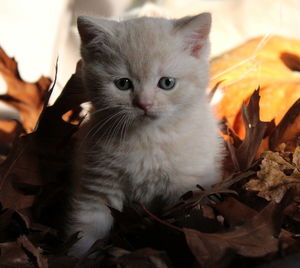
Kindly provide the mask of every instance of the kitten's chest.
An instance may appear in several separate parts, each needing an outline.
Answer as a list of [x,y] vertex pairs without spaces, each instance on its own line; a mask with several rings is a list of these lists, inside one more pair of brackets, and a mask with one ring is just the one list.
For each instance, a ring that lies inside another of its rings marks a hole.
[[147,139],[144,137],[131,140],[127,145],[121,156],[124,162],[123,166],[129,174],[131,174],[136,182],[142,182],[150,176],[151,178],[155,175],[176,177],[176,174],[187,175],[196,173],[194,169],[203,161],[202,156],[205,151],[202,144],[197,140],[193,139],[185,133],[181,135],[177,133],[173,134],[170,130],[169,136],[162,138],[162,135],[157,135]]
[[184,192],[186,187],[196,184],[193,176],[190,177],[185,171],[183,165],[194,162],[184,156],[187,151],[188,147],[183,148],[180,144],[162,143],[158,143],[154,142],[150,144],[140,143],[136,142],[134,146],[122,156],[124,162],[123,166],[128,176],[128,185],[130,185],[130,191],[128,191],[130,198],[138,201],[151,202],[153,198],[165,199],[169,200],[172,195],[175,199]]
[[161,178],[166,176],[171,170],[171,162],[167,152],[162,146],[156,145],[150,146],[135,146],[129,151],[122,156],[124,163],[123,167],[126,169],[126,173],[131,175],[130,176],[133,184],[136,185],[143,184],[150,181],[154,183]]
[[127,184],[130,190],[128,191],[129,199],[139,201],[145,202],[149,202],[156,196],[161,196],[167,193],[170,186],[170,176],[172,169],[172,165],[170,159],[167,154],[165,150],[159,146],[153,147],[146,147],[136,148],[130,152],[124,155],[124,167],[128,175],[128,179]]

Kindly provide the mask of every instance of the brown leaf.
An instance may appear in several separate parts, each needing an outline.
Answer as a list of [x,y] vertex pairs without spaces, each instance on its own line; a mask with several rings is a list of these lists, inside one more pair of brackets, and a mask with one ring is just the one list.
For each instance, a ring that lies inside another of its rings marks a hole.
[[[49,256],[48,258],[49,268],[64,268],[77,267],[79,268],[76,264],[78,263],[78,259],[74,257],[68,256],[60,256],[54,255],[56,256]],[[86,267],[92,267],[90,266],[85,266]],[[83,267],[80,267],[80,268],[84,268],[84,265]]]
[[0,258],[0,265],[3,267],[24,267],[22,266],[28,264],[28,257],[24,251],[17,242],[6,242],[4,243],[0,243],[0,253],[1,251]]
[[[257,179],[252,179],[245,185],[247,190],[253,191],[257,191],[259,193],[257,195],[266,199],[267,200],[272,200],[276,202],[280,202],[282,198],[288,189],[292,188],[296,188],[300,193],[300,172],[299,170],[300,166],[296,166],[296,164],[283,157],[279,152],[266,151],[263,155],[263,159],[260,166],[260,169],[257,173]],[[293,156],[294,161],[298,162],[299,157],[300,153],[300,148],[296,150]]]
[[185,212],[199,205],[207,203],[208,199],[212,196],[223,193],[237,194],[236,193],[235,191],[224,187],[224,188],[218,184],[208,190],[198,190],[190,191],[186,193],[181,197],[179,202],[174,205],[170,207],[167,207],[164,212],[164,216],[171,216],[172,214],[180,212],[181,213]]
[[290,145],[288,149],[294,149],[297,144],[297,137],[300,136],[300,99],[298,99],[292,106],[284,116],[276,128],[273,132],[270,137],[270,147],[273,151],[274,150],[282,143],[286,143]]
[[46,257],[41,254],[41,249],[36,247],[32,243],[26,236],[22,235],[17,240],[18,243],[25,249],[33,255],[36,261],[39,268],[48,268],[48,262]]
[[289,255],[292,254],[299,253],[300,249],[300,243],[293,233],[288,231],[284,229],[282,229],[279,235],[281,246],[282,249],[285,249],[285,254]]
[[51,81],[50,79],[45,77],[41,77],[37,82],[33,83],[29,83],[22,80],[18,71],[17,63],[13,58],[9,58],[6,54],[3,49],[0,48],[0,74],[6,83],[7,87],[7,94],[3,96],[0,96],[0,99],[7,104],[13,107],[19,111],[23,127],[26,131],[28,133],[32,132],[35,126],[44,105],[44,101],[46,97]]
[[272,122],[263,122],[260,120],[259,105],[260,96],[259,95],[259,89],[253,93],[247,106],[243,105],[242,107],[242,111],[244,123],[246,130],[246,135],[244,140],[239,144],[234,144],[229,141],[227,144],[234,164],[237,170],[245,170],[251,167],[252,164],[255,159],[258,150],[261,144],[267,130],[271,123]]
[[251,178],[256,176],[256,171],[249,169],[249,170],[242,172],[241,171],[233,173],[229,176],[223,180],[213,186],[212,188],[214,192],[222,192],[226,189],[228,189],[232,188],[233,185],[242,181],[247,180]]
[[143,248],[131,253],[126,251],[118,251],[117,253],[115,249],[112,253],[116,256],[114,262],[117,264],[122,267],[127,268],[138,268],[142,267],[153,268],[165,268],[172,267],[170,261],[167,256],[165,252],[159,251],[149,248]]
[[219,267],[226,255],[227,255],[231,252],[247,257],[263,257],[270,254],[277,253],[279,240],[275,237],[278,233],[278,223],[274,220],[279,212],[278,207],[275,203],[271,203],[257,215],[242,225],[236,227],[231,231],[219,234],[214,234],[202,233],[198,231],[190,229],[184,229],[187,242],[191,250],[201,267]]
[[34,220],[32,217],[31,212],[29,209],[22,209],[14,212],[20,216],[26,227],[26,228],[36,232],[39,232],[41,236],[45,236],[46,234],[50,234],[54,236],[58,235],[57,234],[57,231],[54,229],[48,226],[43,225],[36,222]]
[[293,202],[285,209],[284,213],[295,221],[298,222],[300,222],[300,200],[298,195],[298,198],[294,198]]
[[22,233],[24,233],[24,231],[28,229],[28,227],[25,221],[20,216],[21,214],[13,210],[9,209],[3,209],[0,213],[0,241],[12,241]]
[[19,209],[29,207],[31,206],[34,200],[34,195],[27,195],[18,187],[18,183],[21,182],[25,184],[38,186],[43,184],[39,175],[40,173],[38,162],[39,164],[39,158],[37,154],[37,147],[36,149],[32,140],[33,136],[31,133],[31,135],[20,137],[16,142],[13,148],[5,162],[0,166],[0,201],[4,207],[15,209]]
[[229,224],[231,226],[235,226],[243,223],[257,215],[257,211],[242,203],[236,199],[231,197],[228,197],[222,202],[217,203],[214,207],[216,208],[218,212],[222,215]]
[[[15,142],[12,150],[6,160],[0,167],[0,201],[4,207],[15,209],[20,209],[30,207],[38,195],[40,199],[35,211],[41,211],[41,208],[53,204],[50,202],[60,202],[63,190],[62,185],[67,182],[65,174],[68,174],[68,165],[71,158],[73,145],[71,137],[78,129],[78,125],[73,125],[66,122],[62,119],[62,115],[66,112],[73,109],[86,100],[80,80],[79,75],[73,75],[69,81],[55,104],[44,109],[38,121],[38,126],[34,132],[24,136],[19,137]],[[52,198],[56,192],[58,198]]]
[[[17,121],[1,120],[0,123],[0,140],[1,144],[3,144],[2,146],[6,145],[8,147],[12,144],[18,133],[18,123]],[[0,153],[7,154],[9,150],[7,148],[7,151],[1,150]]]

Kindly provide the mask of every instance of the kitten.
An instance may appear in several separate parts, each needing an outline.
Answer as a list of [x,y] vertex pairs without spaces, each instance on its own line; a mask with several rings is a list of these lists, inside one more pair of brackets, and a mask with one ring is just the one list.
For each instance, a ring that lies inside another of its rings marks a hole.
[[108,205],[121,211],[124,204],[129,204],[134,201],[142,203],[148,208],[152,208],[156,199],[165,205],[169,205],[177,201],[182,194],[199,184],[205,187],[215,183],[219,175],[220,151],[220,142],[217,132],[217,124],[207,100],[209,43],[208,39],[211,22],[210,14],[204,13],[199,15],[175,20],[143,17],[120,22],[84,17],[78,17],[78,27],[82,42],[81,51],[83,62],[82,70],[84,85],[90,96],[94,111],[85,129],[86,133],[78,152],[79,158],[77,164],[78,168],[72,192],[72,207],[68,229],[69,235],[80,230],[82,237],[72,249],[72,254],[82,254],[98,239],[108,235],[113,223],[113,218]]

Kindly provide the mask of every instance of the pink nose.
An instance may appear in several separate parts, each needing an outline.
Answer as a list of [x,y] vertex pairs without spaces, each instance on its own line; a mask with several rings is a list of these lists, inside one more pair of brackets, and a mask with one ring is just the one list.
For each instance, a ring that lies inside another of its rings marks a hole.
[[135,106],[146,112],[153,106],[153,101],[151,100],[143,100],[135,99],[133,103],[134,105]]

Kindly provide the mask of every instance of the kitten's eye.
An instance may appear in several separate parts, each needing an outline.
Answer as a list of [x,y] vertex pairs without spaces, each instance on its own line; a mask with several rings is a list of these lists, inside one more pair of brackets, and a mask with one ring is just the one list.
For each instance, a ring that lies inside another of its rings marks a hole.
[[160,79],[158,83],[158,87],[159,87],[165,90],[169,90],[173,88],[174,87],[176,83],[176,79],[171,77],[164,77],[160,78]]
[[120,78],[122,79],[118,79],[114,81],[115,86],[119,89],[122,90],[128,90],[133,88],[133,85],[130,79],[126,78]]

